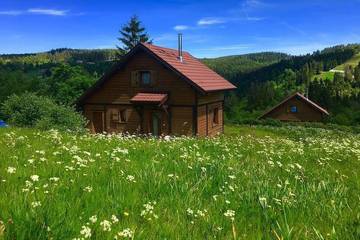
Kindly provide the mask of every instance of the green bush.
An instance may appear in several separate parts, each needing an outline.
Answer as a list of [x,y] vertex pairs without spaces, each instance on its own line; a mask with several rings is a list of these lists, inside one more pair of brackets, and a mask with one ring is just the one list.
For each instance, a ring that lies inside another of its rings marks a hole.
[[55,129],[61,130],[84,131],[86,122],[83,116],[75,111],[72,107],[65,106],[56,104],[54,101],[46,97],[36,95],[32,93],[25,93],[21,95],[11,95],[2,105],[0,111],[3,118],[11,125],[22,127],[36,127],[44,130]]

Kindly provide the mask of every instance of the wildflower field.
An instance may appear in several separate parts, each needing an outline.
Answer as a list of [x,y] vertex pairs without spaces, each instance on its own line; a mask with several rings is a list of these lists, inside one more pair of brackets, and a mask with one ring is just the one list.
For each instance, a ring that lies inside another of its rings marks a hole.
[[0,130],[0,239],[360,239],[360,136],[355,134],[310,128],[294,127],[234,127],[227,127],[225,136],[211,139],[171,138],[160,139],[98,135],[78,135],[53,131],[43,132],[37,130],[9,128]]

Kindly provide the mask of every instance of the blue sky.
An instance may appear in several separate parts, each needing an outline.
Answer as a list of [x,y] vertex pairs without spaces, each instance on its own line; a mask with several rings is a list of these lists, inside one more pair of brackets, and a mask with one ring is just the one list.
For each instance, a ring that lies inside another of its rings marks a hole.
[[332,45],[348,43],[360,43],[360,0],[257,0],[219,0],[197,1],[177,0],[163,1],[159,0],[133,1],[109,0],[0,0],[0,53],[14,53],[37,52],[63,47],[76,48],[112,48],[117,44],[118,30],[133,14],[138,15],[154,40],[154,44],[173,48],[177,47],[177,33],[181,31],[184,35],[184,49],[198,57],[211,57],[265,51],[278,51],[294,54],[304,54]]

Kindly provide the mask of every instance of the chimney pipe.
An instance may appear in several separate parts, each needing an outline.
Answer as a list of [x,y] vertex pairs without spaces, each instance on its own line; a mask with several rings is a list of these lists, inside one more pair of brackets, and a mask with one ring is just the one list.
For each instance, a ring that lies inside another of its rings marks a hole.
[[182,45],[182,35],[180,32],[178,35],[178,57],[181,63],[182,61],[183,63]]

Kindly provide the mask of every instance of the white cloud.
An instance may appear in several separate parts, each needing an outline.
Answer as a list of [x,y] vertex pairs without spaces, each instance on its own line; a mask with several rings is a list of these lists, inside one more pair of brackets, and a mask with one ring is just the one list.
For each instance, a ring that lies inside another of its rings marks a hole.
[[189,26],[183,25],[176,25],[175,27],[174,25],[174,30],[178,31],[185,30],[189,29]]
[[204,19],[200,19],[197,23],[197,25],[202,26],[212,25],[217,24],[225,23],[226,21],[224,19],[218,18],[202,18]]
[[15,10],[11,10],[9,11],[0,11],[0,15],[3,15],[14,16],[20,15],[24,12]]
[[44,15],[61,16],[63,16],[67,15],[68,11],[66,10],[47,9],[37,8],[32,8],[27,10],[28,13]]
[[246,20],[249,21],[261,21],[265,19],[266,18],[260,17],[246,17]]
[[65,16],[67,15],[69,11],[67,10],[48,9],[40,8],[31,8],[24,11],[22,10],[16,10],[0,11],[0,15],[15,16],[23,15],[28,14],[37,15],[41,15],[60,16]]

